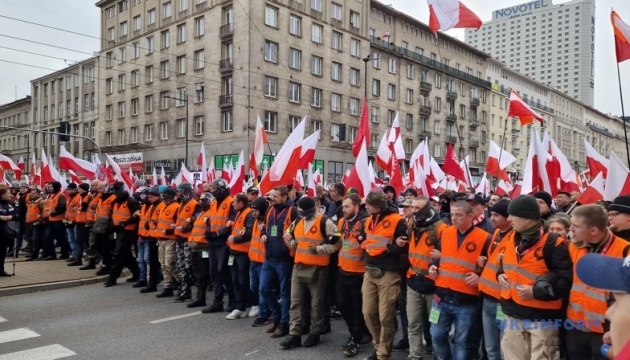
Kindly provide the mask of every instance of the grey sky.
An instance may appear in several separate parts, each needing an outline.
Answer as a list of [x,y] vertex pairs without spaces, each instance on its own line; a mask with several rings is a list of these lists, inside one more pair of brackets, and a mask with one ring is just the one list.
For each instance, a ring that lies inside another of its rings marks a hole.
[[[0,105],[15,100],[16,86],[18,99],[30,93],[30,81],[66,66],[66,61],[5,49],[8,47],[39,54],[43,54],[67,60],[67,64],[90,57],[91,52],[98,51],[100,45],[97,39],[53,30],[0,17]],[[99,37],[100,21],[99,10],[91,0],[22,0],[18,1],[3,1],[0,15],[17,18],[61,28],[92,36]],[[617,80],[614,51],[613,34],[609,16],[612,6],[626,22],[630,23],[630,1],[612,0],[597,0],[596,36],[595,45],[595,107],[605,113],[620,114],[621,110]],[[464,0],[465,4],[485,21],[491,19],[493,10],[526,2],[525,0]],[[394,8],[428,23],[428,8],[425,0],[381,0],[386,4],[392,4]],[[626,113],[630,115],[630,61],[620,64],[626,99]],[[9,38],[5,36],[12,36],[80,51],[85,53],[80,53]],[[460,39],[464,38],[463,30],[455,29],[446,33]],[[47,68],[42,69],[7,63],[4,60]],[[555,0],[554,3],[560,3],[565,1]]]

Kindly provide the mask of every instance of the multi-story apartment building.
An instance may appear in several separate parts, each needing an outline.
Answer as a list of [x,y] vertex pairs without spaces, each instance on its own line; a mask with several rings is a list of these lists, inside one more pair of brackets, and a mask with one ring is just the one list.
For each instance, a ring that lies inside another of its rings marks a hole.
[[489,54],[494,58],[501,61],[511,68],[543,84],[553,87],[574,98],[590,106],[594,104],[594,72],[595,0],[575,0],[554,5],[551,0],[535,0],[529,2],[500,9],[494,11],[492,20],[485,22],[479,30],[469,29],[465,31],[466,42]]
[[[99,101],[98,74],[100,61],[96,56],[69,66],[62,70],[52,73],[31,81],[31,87],[32,99],[30,112],[32,116],[31,127],[37,130],[53,132],[59,132],[60,122],[66,122],[70,124],[71,133],[89,138],[85,139],[73,137],[68,142],[62,143],[68,152],[79,158],[89,160],[97,150],[93,142],[96,138],[99,115],[98,105]],[[58,135],[38,133],[33,133],[29,149],[35,153],[37,158],[41,158],[41,149],[44,149],[49,160],[57,161],[60,145]]]
[[[3,128],[0,126],[0,153],[6,156],[9,156],[17,161],[22,156],[26,165],[30,164],[29,138],[32,134],[26,131]],[[0,125],[20,128],[29,128],[31,124],[30,114],[31,108],[31,95],[0,106]]]
[[586,130],[586,139],[593,147],[596,150],[608,158],[611,152],[615,153],[625,164],[627,158],[626,155],[627,151],[625,143],[625,138],[623,124],[620,118],[605,114],[591,107],[586,107],[584,115]]
[[426,25],[377,1],[279,0],[238,2],[227,0],[102,0],[96,4],[102,9],[100,54],[102,62],[99,109],[101,116],[99,139],[105,153],[143,152],[146,173],[156,164],[175,172],[186,157],[186,142],[190,168],[202,140],[209,155],[215,156],[215,166],[220,169],[225,158],[233,160],[242,149],[247,155],[253,143],[256,116],[260,116],[268,135],[270,144],[265,161],[276,151],[304,116],[308,116],[306,135],[321,129],[315,164],[330,182],[339,180],[354,160],[349,149],[356,135],[363,97],[367,92],[372,132],[370,154],[374,153],[382,137],[398,112],[405,149],[409,157],[421,140],[427,139],[435,157],[443,157],[447,143],[453,143],[471,158],[472,165],[482,168],[486,156],[481,133],[487,131],[489,82],[484,80],[487,55],[455,39],[442,35],[437,41]]

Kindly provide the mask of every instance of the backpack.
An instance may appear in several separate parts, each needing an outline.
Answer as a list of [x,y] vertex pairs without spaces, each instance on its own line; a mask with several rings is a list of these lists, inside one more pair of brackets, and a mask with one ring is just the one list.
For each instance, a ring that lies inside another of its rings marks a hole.
[[441,233],[439,235],[437,232],[438,227],[442,224],[444,224],[444,220],[438,220],[427,227],[421,228],[415,228],[415,229],[427,232],[430,245],[435,247],[438,244]]

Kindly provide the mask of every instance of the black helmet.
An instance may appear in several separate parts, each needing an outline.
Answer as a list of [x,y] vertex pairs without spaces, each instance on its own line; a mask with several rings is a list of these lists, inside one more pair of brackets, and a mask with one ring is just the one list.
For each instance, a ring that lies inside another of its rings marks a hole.
[[215,179],[210,183],[210,187],[211,185],[217,189],[215,191],[211,191],[212,196],[217,199],[222,199],[228,195],[229,194],[229,190],[227,182],[223,179]]
[[227,182],[223,179],[214,179],[210,184],[210,185],[226,191],[228,190],[228,186]]

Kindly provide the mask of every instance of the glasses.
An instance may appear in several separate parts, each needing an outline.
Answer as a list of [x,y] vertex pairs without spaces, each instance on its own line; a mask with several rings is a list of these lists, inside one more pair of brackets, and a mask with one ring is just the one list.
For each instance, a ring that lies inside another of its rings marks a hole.
[[615,217],[620,214],[622,213],[616,212],[609,212],[608,215],[609,219],[611,217]]

